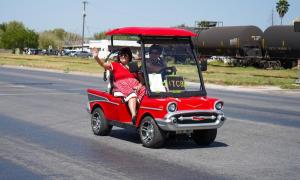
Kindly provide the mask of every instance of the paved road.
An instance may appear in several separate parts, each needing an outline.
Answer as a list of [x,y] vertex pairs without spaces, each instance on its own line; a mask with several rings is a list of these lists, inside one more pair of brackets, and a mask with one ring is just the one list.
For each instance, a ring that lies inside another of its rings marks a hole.
[[147,149],[142,146],[135,131],[114,128],[111,135],[107,137],[98,137],[93,135],[90,128],[89,117],[85,110],[87,98],[85,92],[86,87],[99,88],[105,88],[102,78],[64,74],[4,68],[0,66],[0,179],[205,179],[300,179],[300,93],[294,92],[285,93],[281,91],[261,92],[250,92],[226,91],[208,88],[208,95],[219,97],[225,101],[225,110],[228,120],[223,127],[219,129],[216,141],[212,146],[207,148],[199,147],[189,140],[179,139],[171,141],[163,149]]

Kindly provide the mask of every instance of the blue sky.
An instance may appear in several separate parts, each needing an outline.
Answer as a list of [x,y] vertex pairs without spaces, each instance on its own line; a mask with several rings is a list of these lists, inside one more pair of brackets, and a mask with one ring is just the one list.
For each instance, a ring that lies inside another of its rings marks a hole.
[[[210,0],[206,1],[202,0],[153,0],[149,1],[137,0],[88,0],[88,4],[86,10],[87,14],[86,21],[86,35],[91,36],[95,33],[118,27],[129,26],[173,26],[181,24],[194,25],[195,21],[207,20],[222,21],[224,26],[245,25],[255,25],[259,27],[263,30],[271,25],[272,7],[274,10],[274,20],[275,24],[279,24],[280,20],[275,8],[277,0]],[[14,20],[23,22],[25,26],[38,32],[58,28],[63,28],[67,31],[73,32],[81,34],[82,28],[82,21],[83,5],[82,0],[1,0],[0,7],[0,23],[7,22]],[[300,16],[300,0],[289,0],[290,5],[289,12],[284,16],[283,24],[289,24],[295,18]]]

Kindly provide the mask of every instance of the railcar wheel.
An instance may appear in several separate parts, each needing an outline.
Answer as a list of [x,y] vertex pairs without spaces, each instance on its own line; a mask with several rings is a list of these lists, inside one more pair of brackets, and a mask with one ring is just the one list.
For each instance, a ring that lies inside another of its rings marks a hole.
[[162,131],[157,125],[153,118],[146,116],[142,121],[139,127],[139,133],[142,144],[146,147],[151,148],[158,148],[164,145],[166,137],[165,136],[165,132]]
[[92,112],[91,121],[91,125],[93,133],[96,135],[104,136],[109,135],[110,131],[111,133],[112,125],[109,125],[108,121],[107,121],[101,108],[97,108]]
[[206,130],[196,130],[192,133],[192,137],[195,142],[199,145],[203,146],[207,146],[213,143],[217,135],[217,129],[208,129]]

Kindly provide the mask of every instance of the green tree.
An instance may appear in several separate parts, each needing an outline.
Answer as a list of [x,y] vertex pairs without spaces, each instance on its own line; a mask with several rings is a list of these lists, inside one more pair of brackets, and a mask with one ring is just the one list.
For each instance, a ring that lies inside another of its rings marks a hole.
[[60,48],[60,41],[57,36],[54,36],[56,35],[48,31],[46,31],[39,34],[39,47],[43,49],[47,49],[51,46],[54,49],[56,49]]
[[17,48],[24,49],[24,45],[26,30],[23,24],[19,22],[15,21],[13,21],[7,24],[5,32],[2,35],[2,36],[1,40],[4,48],[9,49],[13,49]]
[[[99,33],[95,33],[94,35],[94,39],[99,40],[106,39],[110,39],[110,37],[105,35],[105,32],[101,32]],[[138,38],[134,36],[114,36],[114,39],[117,40],[138,40]]]
[[2,23],[1,25],[0,23],[0,48],[3,48],[2,40],[2,36],[3,34],[6,30],[7,23],[6,25],[6,23]]
[[22,50],[26,47],[37,47],[38,45],[38,35],[32,30],[27,29],[23,24],[23,23],[15,21],[11,21],[13,22],[9,22],[6,26],[1,26],[1,43],[3,48],[10,49],[14,49],[18,48],[21,50]]
[[52,31],[53,33],[58,39],[63,41],[65,38],[67,33],[64,29],[60,28],[56,28],[58,29],[55,29]]
[[50,45],[53,49],[60,49],[65,45],[80,44],[81,42],[81,36],[78,35],[74,33],[67,32],[63,29],[59,28],[55,29],[42,32],[38,35],[40,35],[39,40],[39,47],[44,49],[48,49]]
[[38,43],[39,35],[32,30],[27,30],[26,36],[24,44],[25,44],[25,47],[36,48],[38,48],[39,43],[38,45]]
[[0,30],[4,31],[2,32],[6,31],[7,23],[3,23],[1,24],[0,25]]
[[282,20],[284,16],[288,11],[289,10],[289,6],[290,6],[287,0],[279,0],[276,4],[276,9],[281,19],[281,26],[282,24]]
[[109,38],[105,35],[105,32],[101,32],[99,33],[95,33],[94,35],[94,39],[98,40],[107,39]]
[[209,22],[207,21],[201,21],[197,23],[197,26],[203,28],[209,27]]

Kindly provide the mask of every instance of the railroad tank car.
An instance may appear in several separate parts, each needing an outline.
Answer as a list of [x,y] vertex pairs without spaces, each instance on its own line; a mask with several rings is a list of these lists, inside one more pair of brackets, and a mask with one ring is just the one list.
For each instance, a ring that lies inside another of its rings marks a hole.
[[263,33],[259,27],[253,26],[227,26],[225,27],[215,27],[198,31],[199,36],[193,39],[198,52],[203,55],[214,56],[221,56],[242,57],[246,57],[244,56],[253,57],[262,57],[261,45],[261,41]]
[[265,58],[267,58],[273,60],[278,60],[280,61],[282,66],[286,68],[290,68],[296,65],[296,61],[300,58],[300,32],[295,32],[294,30],[294,26],[290,25],[291,26],[285,25],[282,25],[278,26],[271,26],[269,27],[265,30],[263,35],[262,46]]

